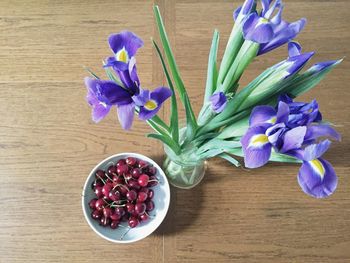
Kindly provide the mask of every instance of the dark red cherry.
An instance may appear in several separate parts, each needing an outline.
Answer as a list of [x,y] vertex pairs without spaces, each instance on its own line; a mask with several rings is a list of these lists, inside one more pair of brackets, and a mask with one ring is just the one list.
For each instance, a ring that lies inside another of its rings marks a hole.
[[117,201],[120,200],[120,193],[117,191],[111,190],[108,195],[108,198],[113,201]]
[[105,205],[105,201],[101,198],[97,200],[95,204],[95,208],[99,211],[103,211],[101,210],[103,209]]
[[92,210],[91,217],[96,220],[101,218],[102,214],[102,212],[97,210],[94,210],[93,212]]
[[103,209],[103,213],[104,217],[109,218],[112,214],[112,209],[110,207],[106,207]]
[[143,221],[147,221],[149,217],[146,213],[139,215],[140,220]]
[[117,167],[117,174],[119,175],[123,175],[127,173],[129,169],[127,165],[125,164],[126,165],[121,165]]
[[109,194],[112,189],[112,185],[110,184],[105,184],[102,188],[102,194],[106,197],[108,197]]
[[134,179],[132,179],[128,181],[128,186],[133,189],[138,190],[141,188],[141,187],[138,182]]
[[128,225],[132,228],[136,227],[139,223],[138,219],[136,217],[132,216],[133,217],[130,217],[128,221]]
[[104,180],[106,178],[105,173],[103,170],[97,170],[95,174],[95,176],[97,179],[101,179]]
[[119,216],[121,217],[125,215],[125,211],[124,207],[116,207],[115,210],[115,214],[121,215]]
[[154,195],[154,191],[151,189],[149,189],[148,195],[148,199],[151,199],[149,200],[153,199]]
[[138,179],[136,178],[140,178],[139,177],[142,173],[140,169],[139,168],[135,168],[131,170],[131,173],[132,177]]
[[125,165],[126,163],[125,159],[121,159],[117,162],[116,166],[118,167],[122,165]]
[[127,157],[126,160],[126,164],[130,166],[135,166],[137,162],[136,158],[132,157]]
[[95,209],[96,205],[97,198],[95,198],[91,200],[90,199],[89,206],[91,209]]
[[136,214],[140,215],[144,213],[146,209],[146,207],[145,203],[136,203],[135,208],[135,210]]
[[143,192],[140,191],[138,194],[137,201],[142,203],[145,202],[148,197],[147,193]]
[[107,171],[110,176],[116,175],[117,173],[117,167],[113,165],[109,166]]
[[154,205],[153,201],[150,200],[146,202],[146,211],[152,211],[154,209]]
[[137,192],[135,190],[131,190],[127,192],[126,197],[129,201],[133,201],[136,200],[137,196]]
[[138,163],[138,167],[142,169],[147,167],[148,165],[148,163],[147,162],[143,160],[139,160]]
[[151,175],[156,175],[157,171],[157,169],[153,166],[152,166],[148,168],[148,173]]
[[96,187],[94,193],[95,191],[95,195],[96,193],[97,198],[102,198],[103,196],[102,188],[103,189],[102,187]]
[[132,214],[132,212],[133,214],[135,210],[135,206],[131,203],[127,203],[126,206],[127,211]]
[[149,177],[149,176],[145,174],[141,174],[139,178],[138,177],[138,182],[140,186],[145,187],[148,185]]
[[112,220],[112,222],[110,224],[111,229],[116,229],[118,227],[119,223],[119,221],[117,220]]

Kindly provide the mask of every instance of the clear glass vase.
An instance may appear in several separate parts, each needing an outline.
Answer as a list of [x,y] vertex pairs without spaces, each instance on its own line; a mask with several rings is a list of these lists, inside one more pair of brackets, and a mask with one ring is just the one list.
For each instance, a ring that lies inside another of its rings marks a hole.
[[[205,174],[207,166],[207,160],[199,159],[196,153],[197,148],[190,144],[186,148],[182,150],[180,154],[174,153],[168,146],[164,145],[165,159],[163,165],[163,169],[168,179],[170,184],[176,187],[183,189],[189,189],[194,187],[201,182]],[[180,142],[184,134],[184,129],[180,129]]]

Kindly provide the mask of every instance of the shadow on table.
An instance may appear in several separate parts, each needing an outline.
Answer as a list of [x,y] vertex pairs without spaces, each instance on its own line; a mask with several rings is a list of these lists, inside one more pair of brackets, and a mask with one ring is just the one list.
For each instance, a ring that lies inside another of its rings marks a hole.
[[[200,184],[193,188],[188,190],[179,189],[172,186],[170,187],[171,193],[171,199],[169,209],[166,217],[160,227],[155,231],[154,235],[174,235],[182,232],[192,225],[197,223],[196,221],[200,215],[202,210],[203,195],[205,190],[205,184],[221,179],[215,175],[209,167],[208,167],[204,178]],[[162,157],[157,156],[151,158],[155,159],[159,165],[162,161]]]

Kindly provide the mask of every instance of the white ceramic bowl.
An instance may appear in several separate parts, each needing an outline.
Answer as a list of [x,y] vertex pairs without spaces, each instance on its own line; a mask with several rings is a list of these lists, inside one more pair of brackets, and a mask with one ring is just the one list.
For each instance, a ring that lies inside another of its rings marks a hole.
[[[98,164],[90,173],[84,185],[82,196],[82,206],[85,218],[92,229],[101,237],[112,242],[121,243],[129,243],[138,241],[146,237],[156,230],[164,219],[168,210],[170,199],[170,191],[168,181],[162,169],[151,159],[143,155],[134,153],[120,153],[107,158]],[[129,156],[137,158],[148,162],[158,169],[156,176],[160,182],[157,186],[151,187],[154,191],[154,196],[153,201],[155,205],[155,209],[149,214],[155,218],[149,218],[149,220],[141,223],[136,227],[129,230],[125,236],[127,229],[127,222],[120,223],[126,227],[119,227],[116,229],[112,229],[109,227],[103,227],[99,225],[99,222],[91,218],[91,213],[92,211],[88,204],[91,199],[96,197],[91,187],[91,185],[95,179],[95,172],[99,169],[106,170],[112,161],[115,164],[118,160]],[[120,239],[124,234],[123,240]]]

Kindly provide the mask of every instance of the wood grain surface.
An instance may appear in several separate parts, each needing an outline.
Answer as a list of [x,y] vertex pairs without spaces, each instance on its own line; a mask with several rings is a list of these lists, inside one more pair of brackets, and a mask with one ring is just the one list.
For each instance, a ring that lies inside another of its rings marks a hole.
[[[160,163],[163,157],[162,145],[143,136],[151,129],[138,120],[131,131],[127,133],[121,129],[113,112],[97,126],[91,121],[89,108],[84,99],[86,91],[82,81],[86,73],[83,69],[84,64],[102,75],[101,59],[111,54],[106,41],[108,34],[125,29],[133,30],[145,40],[145,46],[137,55],[139,76],[144,87],[152,88],[165,84],[160,65],[149,39],[157,36],[151,7],[155,3],[160,5],[180,69],[195,109],[198,114],[204,91],[207,57],[213,31],[216,27],[220,32],[220,56],[223,52],[232,24],[232,10],[240,4],[238,0],[140,1],[98,1],[0,0],[0,7],[0,218],[0,262],[217,262],[324,262],[339,263],[350,262],[350,133],[349,100],[350,66],[348,58],[316,88],[301,98],[308,100],[318,97],[324,117],[335,123],[343,136],[342,143],[334,143],[326,157],[334,166],[339,178],[339,187],[332,197],[322,200],[311,199],[300,190],[296,180],[298,166],[274,164],[252,171],[238,169],[219,159],[210,160],[209,169],[203,182],[191,191],[172,189],[172,203],[166,220],[156,232],[146,239],[131,245],[116,245],[102,239],[91,230],[85,221],[81,208],[81,188],[88,174],[97,162],[114,153],[132,151],[148,155]],[[309,23],[298,39],[306,51],[318,51],[313,61],[342,58],[350,55],[350,0],[290,0],[285,2],[285,17],[292,20],[307,16]],[[259,58],[248,70],[243,79],[245,84],[268,66],[286,57],[286,49],[282,48]],[[164,106],[161,116],[168,117],[170,111]]]

